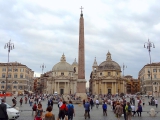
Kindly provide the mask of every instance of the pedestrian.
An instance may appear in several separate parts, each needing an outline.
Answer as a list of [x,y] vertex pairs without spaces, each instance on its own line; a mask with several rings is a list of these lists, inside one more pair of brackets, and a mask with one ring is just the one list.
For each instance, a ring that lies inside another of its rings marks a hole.
[[54,107],[53,106],[53,100],[51,99],[49,100],[48,101],[48,106]]
[[37,106],[35,102],[32,108],[32,114],[33,116],[35,112],[36,114]]
[[27,97],[25,97],[25,104],[27,104]]
[[8,120],[7,107],[5,103],[5,100],[3,99],[1,100],[0,109],[0,120]]
[[126,101],[124,101],[123,104],[123,108],[124,120],[128,120],[126,118],[126,110],[125,109],[126,105]]
[[126,120],[131,120],[131,115],[132,109],[129,102],[128,101],[125,107],[126,115]]
[[158,106],[158,100],[156,98],[155,101],[156,109]]
[[74,104],[73,106],[72,101],[69,101],[69,104],[67,105],[68,111],[68,120],[73,120],[73,114],[75,116]]
[[86,120],[87,115],[89,119],[90,117],[90,106],[89,101],[87,101],[84,106],[85,110],[85,116],[84,114]]
[[12,100],[13,104],[12,108],[13,107],[15,107],[17,103],[16,98],[15,96]]
[[141,100],[143,101],[143,107],[145,104],[145,99]]
[[52,112],[52,107],[50,106],[48,106],[46,110],[47,112],[44,117],[44,120],[55,120],[55,116]]
[[20,106],[22,106],[23,100],[23,98],[21,98],[19,102],[20,102]]
[[141,104],[138,104],[137,111],[136,111],[138,115],[138,118],[140,116],[141,117],[142,108]]
[[67,109],[68,111],[66,104],[66,102],[64,100],[63,103],[60,108],[59,110],[58,119],[62,119],[63,120],[64,119],[67,112],[68,112]]
[[90,102],[90,106],[92,110],[92,108],[94,103],[91,97]]
[[104,101],[102,106],[103,112],[103,116],[105,116],[106,115],[107,117],[107,105],[105,101]]
[[100,100],[96,99],[96,108],[100,107],[99,106],[99,101]]
[[43,118],[43,113],[42,104],[38,104],[38,108],[37,108],[35,116],[35,120],[42,120]]
[[132,111],[132,116],[135,116],[136,112],[135,110],[135,106],[133,105],[131,105]]
[[116,105],[114,112],[115,112],[117,119],[118,120],[120,120],[120,118],[123,112],[123,108],[120,104],[119,101]]

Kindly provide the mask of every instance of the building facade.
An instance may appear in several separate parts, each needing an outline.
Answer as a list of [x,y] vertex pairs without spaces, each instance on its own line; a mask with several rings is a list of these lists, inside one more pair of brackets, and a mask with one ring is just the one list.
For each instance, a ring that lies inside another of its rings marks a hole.
[[129,94],[135,94],[141,92],[140,89],[140,80],[138,79],[134,79],[132,76],[128,75],[123,77],[126,79],[127,79],[126,87],[127,85],[126,89],[126,93]]
[[[52,71],[45,73],[47,77],[46,76],[45,81],[47,81],[47,84],[46,93],[50,94],[54,94],[52,93],[57,92],[59,94],[75,94],[77,89],[78,70],[78,63],[76,62],[76,58],[72,65],[66,62],[66,59],[64,53],[61,58],[60,62],[59,62],[53,66]],[[45,91],[45,88],[44,89]]]
[[121,66],[120,68],[119,64],[112,60],[110,52],[108,52],[107,55],[106,61],[103,62],[98,66],[96,59],[96,57],[92,67],[92,71],[90,77],[89,84],[89,88],[90,94],[98,95],[99,94],[115,94],[126,93],[126,80],[122,78],[121,77]]
[[[22,64],[17,62],[11,62],[9,63],[0,63],[0,90],[1,92],[5,92],[6,86],[6,76],[7,78],[7,92],[9,92],[15,94],[17,91],[20,95],[21,92],[23,95],[24,91],[32,91],[33,89],[33,81],[34,71],[33,71],[25,65]],[[8,77],[7,74],[7,70],[8,72]]]
[[139,72],[139,78],[141,85],[141,92],[146,94],[150,94],[148,95],[152,94],[152,90],[153,91],[153,95],[156,96],[160,96],[160,62],[158,63],[153,63],[144,65],[144,66]]

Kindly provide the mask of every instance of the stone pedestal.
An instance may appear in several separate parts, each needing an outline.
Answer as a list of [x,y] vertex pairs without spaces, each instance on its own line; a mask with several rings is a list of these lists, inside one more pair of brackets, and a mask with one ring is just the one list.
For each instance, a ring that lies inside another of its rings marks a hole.
[[86,80],[84,79],[78,79],[77,84],[77,88],[76,97],[81,97],[82,102],[85,98],[85,101],[87,99],[86,88]]

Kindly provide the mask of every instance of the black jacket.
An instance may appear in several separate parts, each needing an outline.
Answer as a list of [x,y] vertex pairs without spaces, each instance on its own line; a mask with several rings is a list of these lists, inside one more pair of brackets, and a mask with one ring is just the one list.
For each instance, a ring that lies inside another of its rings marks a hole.
[[2,103],[0,105],[0,119],[3,118],[5,118],[7,120],[8,118],[7,112],[7,108],[6,104]]

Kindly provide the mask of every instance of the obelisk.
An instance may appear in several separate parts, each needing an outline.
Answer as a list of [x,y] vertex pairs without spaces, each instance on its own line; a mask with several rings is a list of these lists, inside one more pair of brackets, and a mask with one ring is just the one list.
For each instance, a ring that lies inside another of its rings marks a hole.
[[79,49],[78,54],[79,52],[78,61],[78,76],[77,85],[77,89],[76,96],[80,96],[82,101],[82,99],[86,99],[87,95],[86,94],[86,87],[85,72],[85,52],[84,37],[84,22],[82,10],[83,9],[82,7],[80,8],[81,10],[79,25]]

